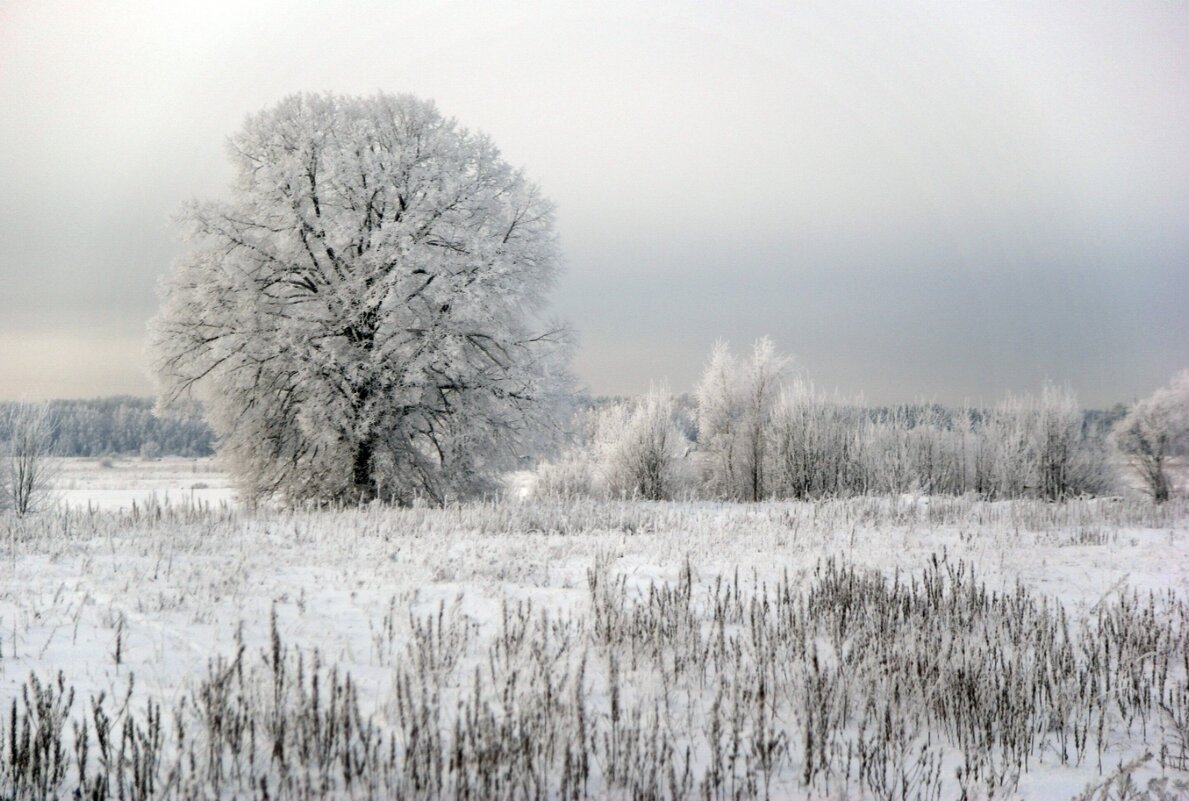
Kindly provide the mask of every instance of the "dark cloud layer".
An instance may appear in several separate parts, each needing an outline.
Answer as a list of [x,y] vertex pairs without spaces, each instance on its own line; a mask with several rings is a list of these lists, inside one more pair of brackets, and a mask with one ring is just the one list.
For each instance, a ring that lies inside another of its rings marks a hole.
[[888,4],[589,4],[198,4],[41,2],[0,7],[0,398],[150,391],[141,345],[157,279],[180,250],[168,218],[182,200],[221,193],[229,177],[222,143],[247,115],[294,91],[407,91],[434,98],[445,112],[485,131],[556,200],[568,269],[554,300],[580,333],[579,374],[595,392],[631,393],[665,377],[678,391],[690,387],[715,337],[743,346],[767,333],[820,383],[877,401],[994,399],[1006,391],[1036,388],[1045,378],[1070,382],[1091,405],[1143,396],[1189,361],[1189,37],[1189,8],[1174,4],[1000,6]]

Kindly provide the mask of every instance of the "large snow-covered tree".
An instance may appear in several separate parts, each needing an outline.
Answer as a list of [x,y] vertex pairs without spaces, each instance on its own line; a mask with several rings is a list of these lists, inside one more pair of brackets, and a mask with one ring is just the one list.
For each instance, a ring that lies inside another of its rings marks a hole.
[[191,203],[181,215],[193,245],[162,285],[162,307],[151,325],[151,341],[163,406],[191,394],[203,400],[223,457],[250,496],[277,495],[290,500],[444,499],[481,490],[542,422],[565,375],[566,331],[543,317],[545,299],[559,266],[553,207],[521,172],[509,166],[487,136],[464,129],[429,102],[406,96],[295,95],[249,119],[229,143],[237,175],[228,201]]

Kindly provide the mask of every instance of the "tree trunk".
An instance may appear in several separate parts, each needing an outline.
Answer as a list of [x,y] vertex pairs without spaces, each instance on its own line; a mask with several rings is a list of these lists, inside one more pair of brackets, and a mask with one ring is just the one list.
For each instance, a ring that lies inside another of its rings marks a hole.
[[353,479],[354,493],[358,502],[363,503],[376,499],[378,493],[373,468],[373,454],[374,450],[371,440],[367,439],[358,444],[353,461]]
[[1153,500],[1157,503],[1164,503],[1170,499],[1170,484],[1163,463],[1163,458],[1158,456],[1153,461],[1153,467],[1150,473],[1150,487],[1152,491]]

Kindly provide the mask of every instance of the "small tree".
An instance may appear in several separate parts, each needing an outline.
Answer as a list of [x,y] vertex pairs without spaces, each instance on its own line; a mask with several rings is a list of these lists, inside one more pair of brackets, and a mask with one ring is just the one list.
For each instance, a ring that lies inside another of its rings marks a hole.
[[1039,397],[1030,395],[1009,396],[992,411],[980,428],[976,466],[975,489],[988,498],[1040,497],[1050,500],[1060,500],[1076,496],[1099,494],[1114,488],[1115,478],[1107,459],[1103,435],[1088,424],[1071,388],[1046,384]]
[[818,390],[806,379],[798,377],[781,390],[772,413],[771,482],[776,496],[802,499],[860,493],[865,490],[860,461],[862,446],[869,444],[870,425],[858,413],[857,405],[838,396],[831,397]]
[[1035,490],[1036,460],[1033,445],[1031,420],[1035,417],[1033,400],[1029,397],[1010,394],[985,416],[979,431],[979,441],[975,458],[976,464],[975,490],[983,496],[992,499],[1021,498]]
[[53,434],[53,428],[48,405],[42,404],[18,403],[9,407],[4,427],[8,433],[8,439],[0,448],[3,459],[0,469],[0,507],[8,506],[21,516],[37,511],[48,501],[53,479],[53,471],[50,456]]
[[765,474],[771,437],[771,416],[789,359],[777,354],[771,340],[765,336],[754,343],[751,359],[744,363],[737,361],[724,342],[716,343],[695,393],[698,407],[698,443],[709,459],[707,483],[711,492],[722,497],[756,501],[766,497],[769,489]]
[[707,456],[706,475],[706,487],[713,496],[735,498],[738,479],[740,453],[739,432],[741,428],[741,412],[737,397],[737,365],[726,342],[718,341],[714,345],[700,381],[695,391],[697,409],[698,447]]
[[1084,483],[1080,470],[1079,447],[1082,441],[1083,417],[1075,395],[1069,387],[1059,388],[1047,382],[1042,391],[1036,411],[1035,430],[1037,461],[1037,489],[1042,498],[1058,500],[1077,493]]
[[787,357],[777,354],[773,342],[767,337],[762,337],[754,343],[752,356],[743,369],[742,375],[743,425],[744,446],[743,497],[754,502],[767,497],[769,488],[765,470],[772,433],[771,418],[783,376],[790,361]]
[[673,399],[667,387],[652,388],[648,394],[630,406],[618,406],[605,411],[599,422],[599,437],[602,454],[602,470],[609,493],[615,496],[651,500],[664,500],[676,496],[681,482],[682,459],[688,450],[688,442],[675,423]]
[[1137,473],[1145,490],[1158,503],[1169,500],[1172,493],[1172,481],[1168,471],[1169,458],[1189,449],[1189,371],[1183,371],[1167,386],[1157,390],[1153,395],[1136,403],[1129,412],[1113,429],[1112,438],[1117,449]]

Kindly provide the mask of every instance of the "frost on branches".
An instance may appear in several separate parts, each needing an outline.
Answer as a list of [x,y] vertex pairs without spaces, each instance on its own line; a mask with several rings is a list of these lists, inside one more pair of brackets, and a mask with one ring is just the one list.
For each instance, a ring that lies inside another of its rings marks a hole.
[[742,500],[758,501],[768,496],[769,481],[765,469],[772,431],[772,414],[782,378],[792,360],[777,354],[771,340],[764,336],[755,342],[750,360],[741,362],[733,356],[725,342],[716,343],[696,392],[698,411],[699,442],[710,456],[709,488],[715,496]]
[[540,317],[559,262],[552,206],[520,172],[508,166],[490,140],[443,117],[430,101],[381,94],[368,98],[304,94],[250,118],[230,143],[237,174],[230,201],[191,204],[182,214],[193,246],[162,286],[162,309],[151,324],[151,342],[164,405],[191,394],[203,399],[224,460],[250,496],[347,501],[383,498],[406,503],[420,496],[436,502],[481,491],[544,421],[565,376],[566,331]]
[[1169,469],[1172,458],[1189,454],[1189,370],[1177,374],[1169,385],[1158,390],[1151,396],[1138,402],[1119,423],[1112,434],[1116,446],[1138,475],[1146,492],[1158,503],[1170,500],[1174,483]]

